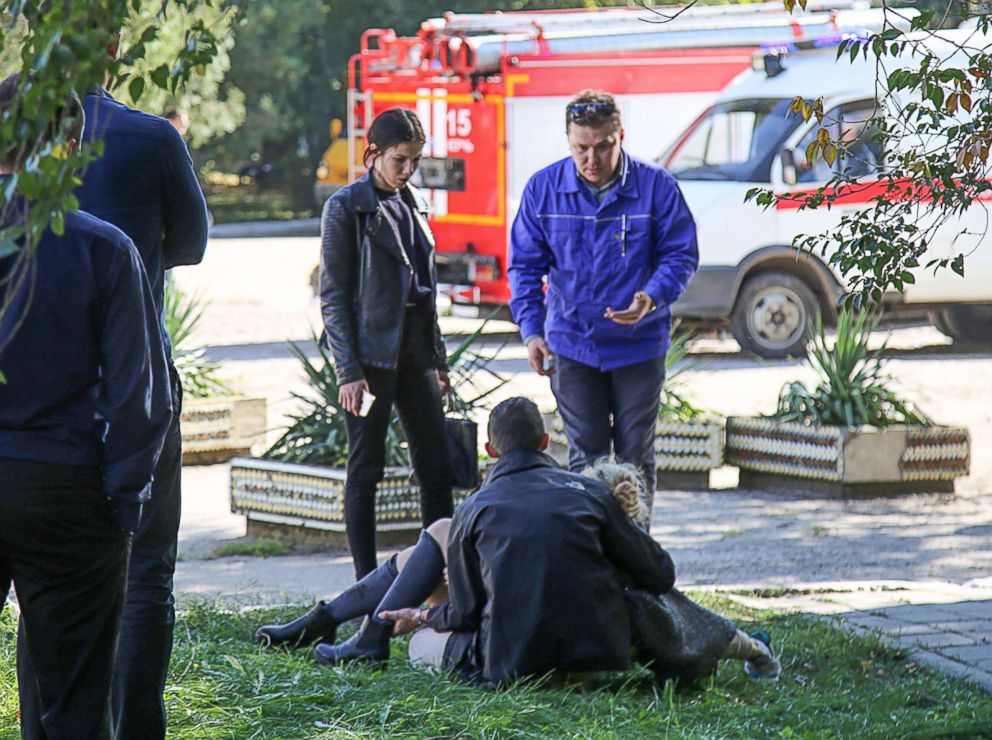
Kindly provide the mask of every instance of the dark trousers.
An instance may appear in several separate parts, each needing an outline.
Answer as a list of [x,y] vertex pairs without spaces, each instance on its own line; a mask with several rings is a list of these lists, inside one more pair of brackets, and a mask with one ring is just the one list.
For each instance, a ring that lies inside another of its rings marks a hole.
[[[123,616],[113,678],[112,709],[115,737],[139,740],[157,740],[165,737],[166,717],[163,696],[172,650],[175,617],[173,587],[180,516],[181,444],[180,418],[182,399],[181,383],[174,367],[170,364],[174,414],[155,470],[150,501],[144,505],[140,524],[133,537],[128,566]],[[32,723],[38,727],[37,700],[29,686],[20,690],[22,726]],[[31,662],[23,647],[23,639],[18,640],[19,665],[27,665]]]
[[377,487],[384,474],[387,430],[395,407],[409,443],[410,459],[420,485],[423,527],[439,519],[451,516],[453,511],[451,474],[444,422],[443,406],[436,371],[428,363],[430,352],[426,332],[412,330],[423,325],[408,318],[397,369],[386,369],[363,366],[365,379],[376,398],[366,418],[345,413],[349,450],[344,500],[345,523],[349,545],[358,581],[377,567],[375,501]]
[[605,371],[556,355],[556,372],[552,377],[552,387],[564,425],[569,448],[569,469],[578,471],[599,458],[610,455],[611,446],[617,459],[640,466],[652,499],[656,486],[655,433],[665,369],[664,357]]
[[163,696],[172,652],[175,617],[173,586],[181,508],[182,443],[180,425],[182,391],[178,375],[170,362],[174,413],[154,475],[150,501],[143,508],[140,525],[134,534],[128,570],[126,594],[118,655],[114,673],[113,706],[116,731],[120,739],[151,740],[165,737],[166,717]]
[[55,739],[112,738],[111,719],[111,680],[121,618],[130,535],[120,527],[102,488],[102,474],[96,469],[0,458],[0,609],[13,581],[22,617],[18,639],[18,676],[23,738]]

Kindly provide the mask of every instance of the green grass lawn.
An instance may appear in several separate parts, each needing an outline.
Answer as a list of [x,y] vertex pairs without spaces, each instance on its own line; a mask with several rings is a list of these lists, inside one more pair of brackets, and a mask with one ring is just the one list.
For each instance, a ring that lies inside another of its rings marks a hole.
[[[909,663],[902,654],[873,639],[855,637],[814,619],[750,612],[724,599],[702,596],[701,601],[738,620],[744,628],[768,628],[783,654],[784,675],[777,684],[746,680],[738,663],[725,663],[715,677],[700,688],[657,687],[645,670],[615,676],[595,687],[557,687],[529,684],[498,692],[485,692],[411,668],[405,657],[406,640],[395,640],[391,664],[386,672],[360,667],[328,669],[314,665],[305,650],[289,653],[261,651],[248,639],[256,626],[300,612],[294,607],[231,614],[208,604],[187,606],[180,616],[167,699],[172,738],[363,738],[370,737],[727,738],[731,737],[944,738],[988,737],[992,707],[992,694]],[[0,621],[0,738],[17,738],[14,666],[15,621],[8,607]]]

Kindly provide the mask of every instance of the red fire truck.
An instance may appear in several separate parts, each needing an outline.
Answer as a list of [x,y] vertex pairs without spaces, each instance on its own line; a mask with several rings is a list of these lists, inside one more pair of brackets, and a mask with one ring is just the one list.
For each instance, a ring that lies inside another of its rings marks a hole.
[[455,14],[424,21],[415,37],[399,37],[390,29],[369,29],[362,34],[360,51],[349,64],[349,180],[359,177],[365,128],[381,110],[398,106],[416,110],[428,136],[418,184],[427,190],[432,203],[432,223],[437,239],[439,281],[456,306],[505,305],[510,297],[506,273],[509,230],[526,181],[536,170],[568,154],[564,125],[565,101],[582,88],[604,89],[618,98],[625,127],[625,149],[636,157],[654,161],[736,76],[751,68],[752,60],[763,44],[805,41],[880,28],[882,13],[857,0],[810,0],[805,13],[794,16],[784,12],[781,2],[705,7],[614,8],[593,10]]

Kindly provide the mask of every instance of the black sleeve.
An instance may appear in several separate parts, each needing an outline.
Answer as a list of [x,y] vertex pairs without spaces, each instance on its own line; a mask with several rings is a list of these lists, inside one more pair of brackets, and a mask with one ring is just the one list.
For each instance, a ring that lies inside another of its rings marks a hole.
[[476,631],[479,627],[486,597],[481,571],[481,566],[472,531],[475,519],[474,511],[463,505],[455,513],[449,534],[448,549],[448,580],[449,602],[435,606],[428,612],[427,625],[438,631]]
[[150,288],[137,250],[128,239],[125,247],[114,250],[113,263],[101,274],[100,359],[102,378],[100,409],[108,424],[104,445],[103,469],[105,493],[111,501],[123,527],[132,531],[138,527],[142,504],[149,499],[153,474],[172,416],[170,382],[156,314]]
[[603,546],[606,557],[616,568],[630,577],[636,586],[655,594],[663,594],[671,590],[675,582],[675,567],[670,555],[647,533],[635,525],[623,511],[612,496],[605,492],[597,495],[603,506],[605,517],[603,533]]
[[354,310],[354,296],[359,278],[357,260],[355,215],[346,208],[342,197],[332,197],[325,203],[321,225],[320,296],[325,341],[332,354],[338,382],[342,384],[363,379],[363,373],[358,359]]
[[182,265],[195,265],[202,261],[207,244],[208,230],[208,221],[206,204],[186,145],[182,138],[171,124],[163,124],[164,138],[164,166],[165,180],[163,196],[163,253],[165,270]]

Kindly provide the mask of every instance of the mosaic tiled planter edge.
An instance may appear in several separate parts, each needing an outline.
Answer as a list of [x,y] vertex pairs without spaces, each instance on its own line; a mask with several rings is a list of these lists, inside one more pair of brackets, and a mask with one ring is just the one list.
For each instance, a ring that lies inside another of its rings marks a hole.
[[[343,494],[346,477],[344,469],[240,457],[230,461],[230,491],[232,512],[245,515],[250,525],[254,522],[285,526],[287,532],[292,529],[317,530],[327,534],[343,535],[345,531]],[[381,533],[398,533],[401,537],[420,530],[421,520],[419,487],[411,481],[411,470],[407,468],[388,468],[378,488],[376,504],[377,530]],[[471,494],[470,490],[456,489],[454,495],[455,506]]]
[[[655,447],[659,488],[673,488],[708,489],[710,471],[723,465],[724,453],[724,428],[722,424],[713,422],[675,422],[659,421],[656,428]],[[567,440],[562,429],[560,417],[554,413],[545,414],[545,424],[551,440],[548,453],[563,463],[567,461]]]
[[252,445],[264,435],[267,425],[267,403],[265,398],[231,396],[184,400],[181,417],[181,428],[183,444],[183,463],[189,465],[225,462],[236,456],[248,455]]
[[885,428],[824,426],[817,427],[756,417],[731,417],[727,419],[726,456],[728,464],[737,466],[741,472],[740,487],[800,490],[840,497],[868,496],[920,492],[952,492],[955,479],[968,475],[970,466],[970,437],[967,429],[941,426],[897,426]]

